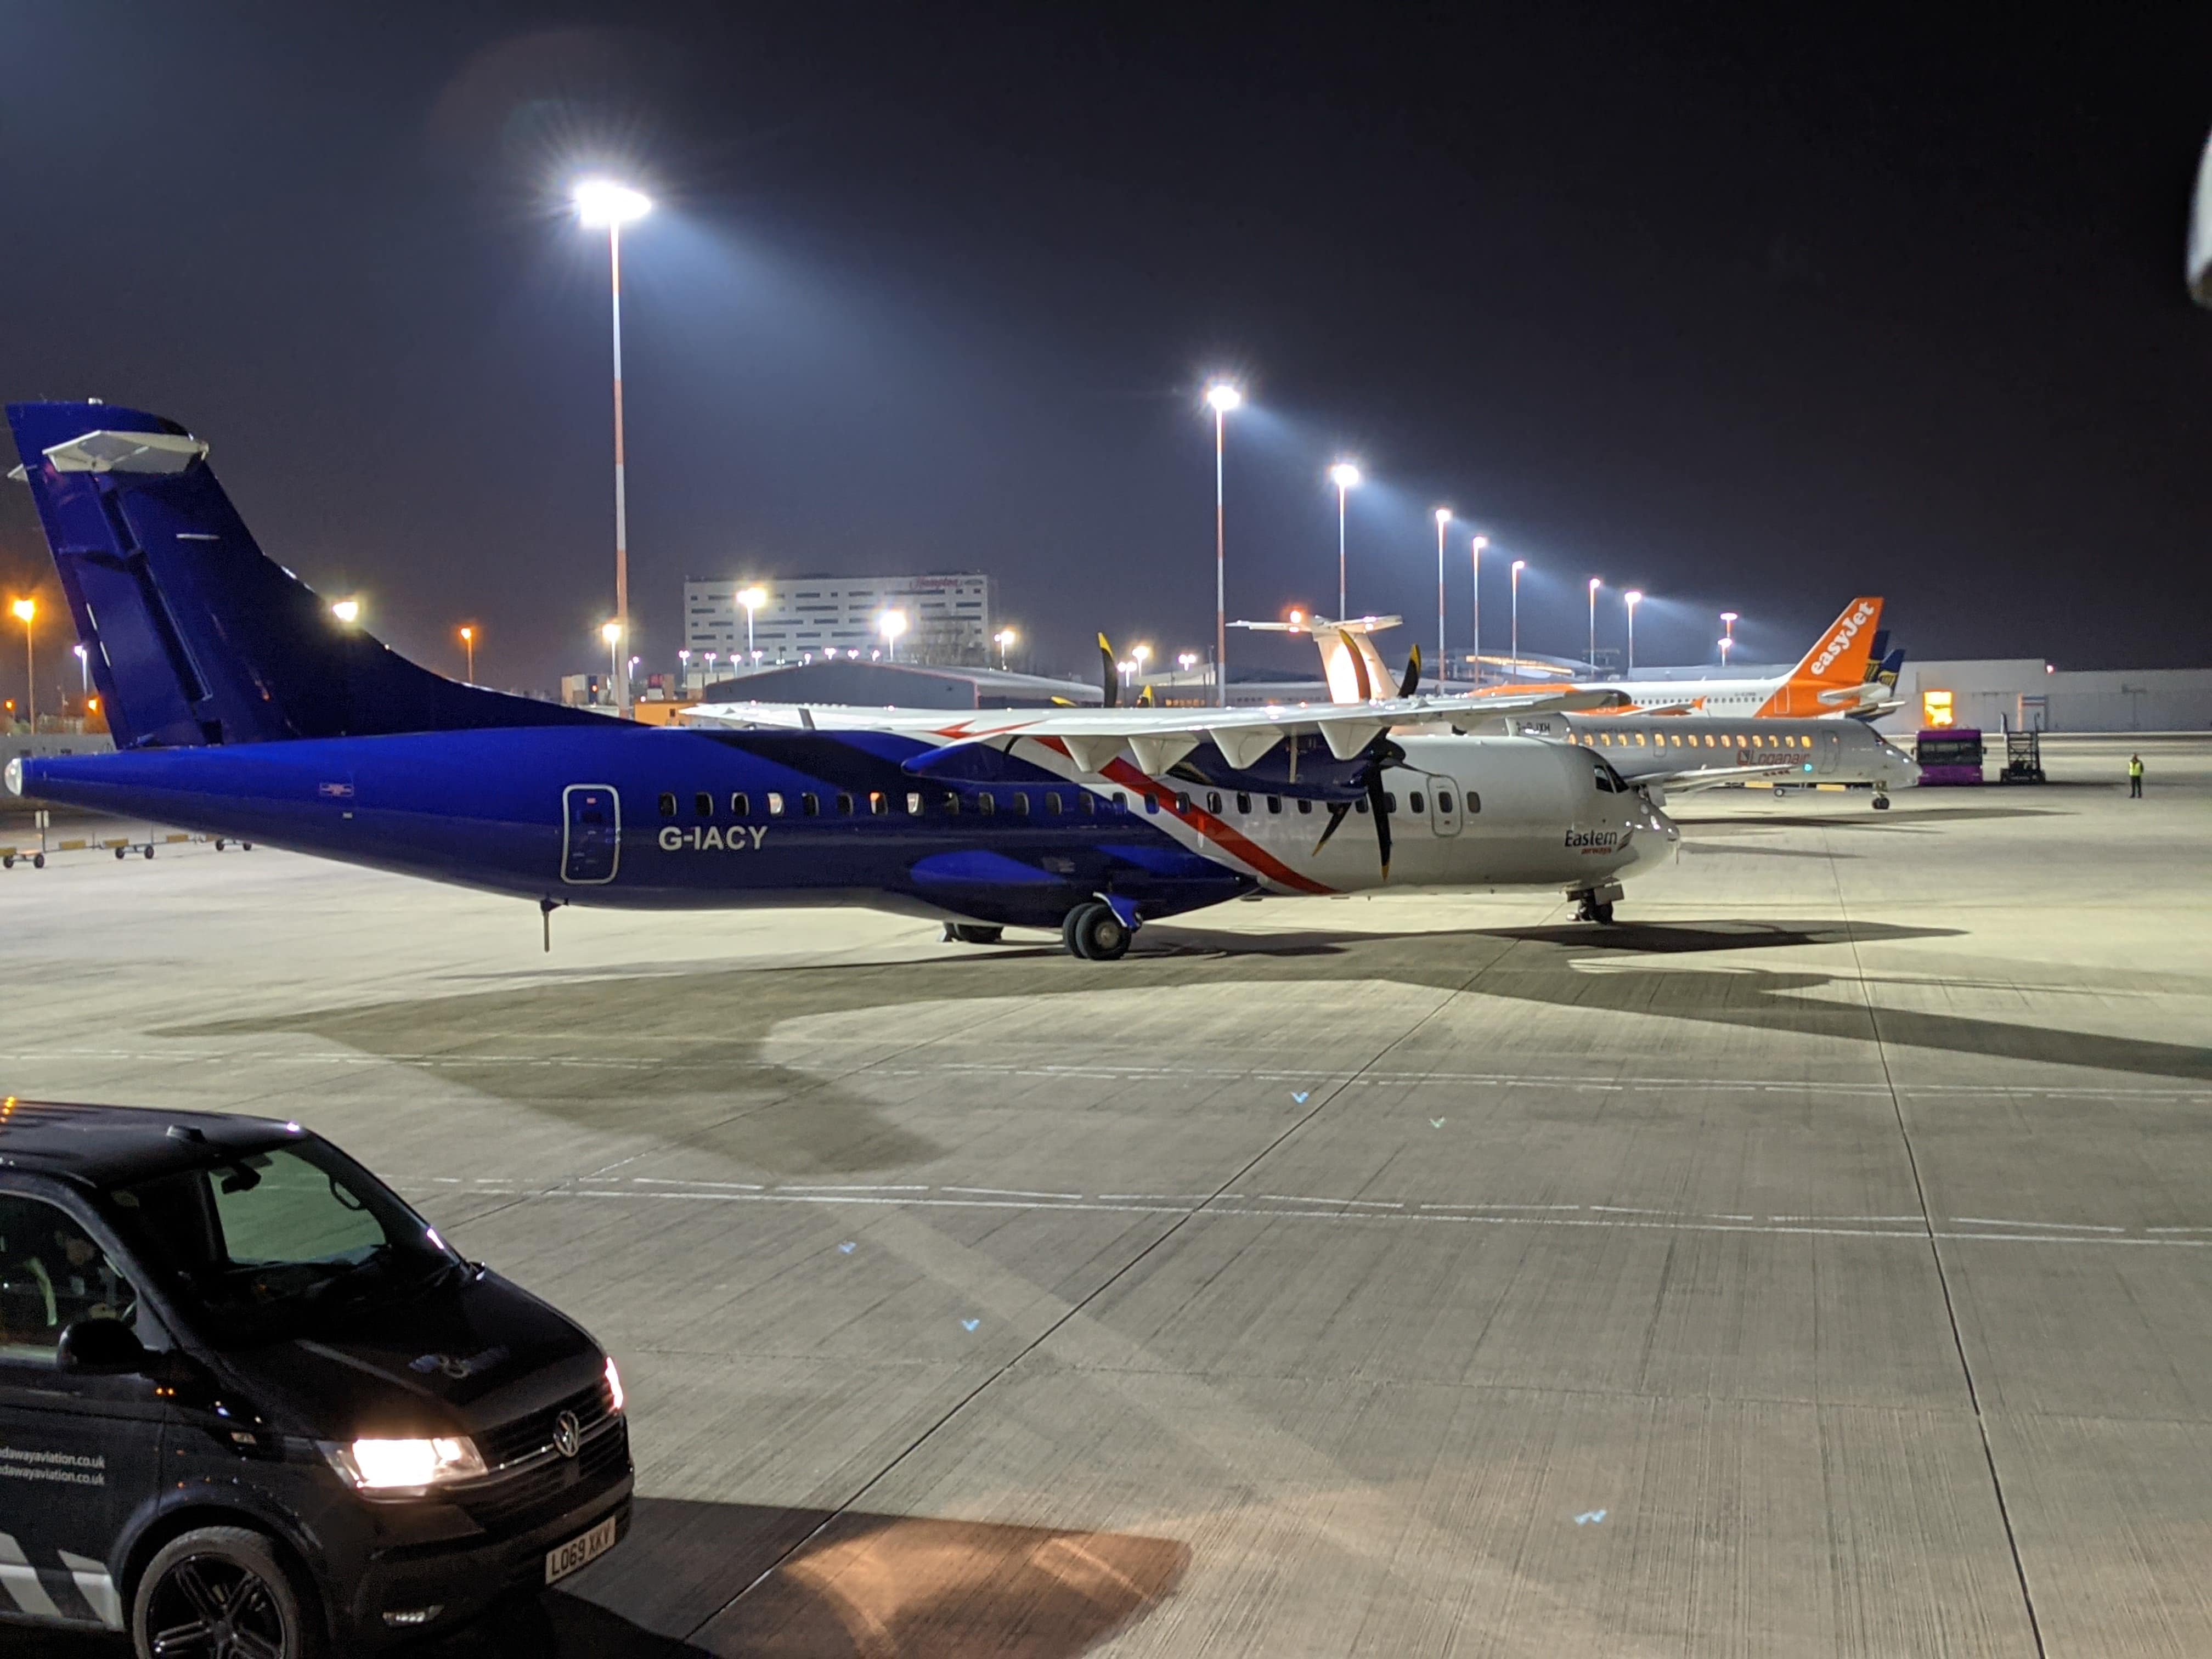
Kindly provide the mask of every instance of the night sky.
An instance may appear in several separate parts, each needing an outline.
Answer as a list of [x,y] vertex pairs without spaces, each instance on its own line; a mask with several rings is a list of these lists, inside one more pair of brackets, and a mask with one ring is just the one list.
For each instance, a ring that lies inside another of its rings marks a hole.
[[[1527,557],[1522,636],[1532,649],[1579,650],[1588,575],[1607,580],[1601,635],[1619,642],[1620,586],[1641,585],[1640,659],[1699,661],[1732,607],[1749,658],[1792,657],[1852,593],[1886,593],[1897,639],[1918,656],[2046,655],[2065,667],[2212,664],[2212,316],[2187,305],[2180,263],[2190,183],[2212,113],[2212,9],[2193,6],[1898,13],[1613,6],[1282,9],[1011,7],[62,6],[0,3],[2,392],[134,403],[192,427],[267,550],[325,592],[362,593],[374,631],[431,665],[458,672],[457,623],[483,627],[482,679],[534,687],[592,665],[612,587],[605,246],[562,213],[567,184],[596,165],[631,175],[663,205],[625,241],[634,611],[648,665],[673,659],[684,574],[988,568],[1042,666],[1079,667],[1095,628],[1170,654],[1211,637],[1212,434],[1196,396],[1209,372],[1241,374],[1255,402],[1229,433],[1230,611],[1251,617],[1334,601],[1336,520],[1325,465],[1349,453],[1374,478],[1351,503],[1352,604],[1408,616],[1389,654],[1434,638],[1434,505],[1454,505],[1451,641],[1468,643],[1467,536],[1486,530],[1485,645],[1504,645],[1505,559]],[[58,596],[23,492],[0,495],[0,586]],[[1246,642],[1241,659],[1307,667],[1302,650]],[[0,688],[21,683],[12,629]]]

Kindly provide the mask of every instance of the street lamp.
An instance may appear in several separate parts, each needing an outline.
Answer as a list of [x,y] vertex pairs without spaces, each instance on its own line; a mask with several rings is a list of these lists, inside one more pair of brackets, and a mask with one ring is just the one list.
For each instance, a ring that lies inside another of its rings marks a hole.
[[1472,560],[1474,583],[1473,626],[1474,629],[1474,674],[1476,686],[1481,685],[1483,673],[1480,652],[1480,564],[1481,554],[1487,546],[1487,536],[1478,534],[1472,539]]
[[1629,590],[1624,595],[1627,619],[1626,635],[1627,643],[1626,672],[1632,673],[1634,664],[1634,623],[1636,609],[1644,597],[1640,590]]
[[1345,618],[1347,610],[1346,570],[1346,501],[1349,489],[1358,486],[1363,482],[1360,469],[1349,460],[1340,460],[1330,467],[1328,476],[1338,489],[1340,511],[1340,597],[1337,615],[1340,621]]
[[1447,528],[1453,516],[1452,510],[1448,507],[1440,506],[1434,510],[1433,516],[1437,529],[1437,568],[1438,633],[1437,663],[1437,672],[1440,678],[1445,671],[1445,548]]
[[[1231,382],[1216,380],[1207,387],[1205,400],[1213,412],[1216,435],[1217,600],[1216,663],[1225,663],[1225,539],[1224,453],[1226,415],[1241,407],[1244,400],[1241,390]],[[1225,672],[1221,676],[1222,700],[1225,703]]]
[[36,735],[35,688],[32,630],[37,611],[35,601],[28,597],[14,599],[10,606],[11,613],[23,623],[26,653],[27,713],[31,733]]
[[1510,568],[1510,580],[1511,654],[1514,677],[1517,682],[1519,675],[1519,665],[1517,635],[1517,597],[1519,577],[1528,562],[1523,559],[1517,559],[1512,562]]
[[678,692],[679,697],[689,694],[689,664],[692,653],[689,648],[679,648],[679,679]]
[[464,625],[459,630],[459,636],[465,646],[466,655],[466,664],[465,677],[468,683],[474,684],[473,654],[476,629],[472,625]]
[[1724,625],[1724,635],[1718,642],[1722,665],[1723,668],[1727,665],[1733,644],[1733,626],[1739,618],[1739,612],[1725,611],[1720,614]]
[[907,630],[908,618],[903,610],[890,609],[881,613],[878,623],[878,631],[884,641],[890,660],[896,662],[896,641]]
[[1133,666],[1133,677],[1141,678],[1146,664],[1152,654],[1152,648],[1148,644],[1139,643],[1133,647],[1130,653]]
[[1592,673],[1595,672],[1595,599],[1602,585],[1601,579],[1592,577],[1588,580],[1589,623],[1589,660]]
[[756,585],[746,588],[737,595],[738,602],[745,609],[747,622],[747,649],[749,654],[754,654],[754,623],[756,611],[766,600],[768,596],[764,589]]
[[[620,227],[642,216],[653,206],[649,198],[634,189],[609,179],[595,179],[580,181],[572,190],[572,202],[582,227],[607,230],[610,252],[614,455],[617,626],[626,635],[628,624],[628,598],[625,458],[624,454],[620,295]],[[617,686],[617,712],[627,715],[629,705],[627,683]]]
[[617,621],[610,621],[602,625],[601,635],[610,651],[610,691],[619,696],[617,686],[621,678],[619,645],[623,635],[623,624]]
[[1012,645],[1017,641],[1018,636],[1016,631],[1011,628],[1004,628],[993,635],[994,642],[999,647],[1001,659],[1001,671],[1006,672],[1008,667],[1008,654]]
[[357,621],[362,609],[361,602],[356,599],[349,598],[333,602],[330,607],[332,615],[340,623],[349,626]]
[[1186,652],[1178,654],[1176,660],[1180,668],[1187,676],[1195,665],[1199,659],[1196,653]]

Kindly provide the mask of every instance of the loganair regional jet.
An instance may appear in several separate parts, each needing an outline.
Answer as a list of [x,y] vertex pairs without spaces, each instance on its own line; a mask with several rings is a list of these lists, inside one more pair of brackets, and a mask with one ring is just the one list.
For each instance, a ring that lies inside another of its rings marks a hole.
[[1141,923],[1252,894],[1327,894],[1392,887],[1553,887],[1579,900],[1583,919],[1609,922],[1623,877],[1667,854],[1674,826],[1592,750],[1523,738],[1451,735],[1465,708],[1411,694],[1353,705],[1249,709],[1066,709],[907,720],[810,710],[791,729],[655,728],[447,681],[336,620],[322,599],[262,554],[207,465],[205,444],[167,419],[98,403],[35,403],[7,410],[28,483],[118,746],[113,755],[11,760],[5,781],[14,792],[536,900],[545,912],[567,903],[681,908],[853,902],[949,916],[971,940],[1009,925],[1058,928],[1074,955],[1117,958]]

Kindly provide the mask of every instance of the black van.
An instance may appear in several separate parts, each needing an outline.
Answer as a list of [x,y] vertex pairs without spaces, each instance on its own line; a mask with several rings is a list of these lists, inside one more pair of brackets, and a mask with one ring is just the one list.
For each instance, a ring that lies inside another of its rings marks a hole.
[[253,1118],[23,1102],[0,1100],[0,1620],[131,1631],[140,1656],[300,1659],[449,1629],[509,1591],[544,1586],[612,1547],[629,1524],[632,1479],[622,1386],[613,1361],[562,1314],[456,1251],[365,1168],[300,1125]]

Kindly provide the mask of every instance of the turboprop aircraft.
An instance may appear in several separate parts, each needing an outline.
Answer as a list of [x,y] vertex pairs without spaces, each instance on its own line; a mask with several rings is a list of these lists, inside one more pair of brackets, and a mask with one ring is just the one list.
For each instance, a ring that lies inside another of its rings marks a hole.
[[1623,877],[1664,855],[1674,829],[1599,756],[1531,738],[1438,737],[1462,704],[1409,696],[1342,708],[1016,711],[919,731],[815,720],[796,730],[659,728],[464,685],[429,672],[337,618],[321,598],[262,553],[209,467],[206,445],[173,421],[99,403],[32,403],[8,408],[21,465],[118,746],[115,754],[11,761],[4,780],[13,792],[536,900],[547,916],[564,903],[670,908],[858,903],[951,916],[982,933],[1012,924],[1056,927],[1074,955],[1115,958],[1142,922],[1255,893],[1331,894],[1380,887],[1555,887],[1578,899],[1586,919],[1609,921]]
[[[1917,764],[1860,720],[1674,712],[1656,715],[1616,707],[1598,710],[1587,700],[1598,688],[1561,693],[1556,704],[1526,691],[1462,702],[1455,730],[1545,738],[1589,748],[1608,758],[1624,778],[1660,807],[1668,796],[1733,784],[1771,783],[1777,790],[1828,784],[1871,788],[1875,810],[1889,810],[1891,791],[1917,783]],[[1310,633],[1318,646],[1335,702],[1352,704],[1373,675],[1385,672],[1371,636],[1399,623],[1396,617],[1370,617],[1343,621],[1300,617],[1290,624],[1235,623],[1252,629]],[[1894,686],[1901,648],[1877,665],[1869,656],[1866,681],[1877,694]]]
[[[1877,710],[1894,686],[1893,671],[1886,685],[1881,678],[1889,664],[1877,661],[1870,649],[1884,604],[1879,596],[1855,599],[1798,663],[1785,673],[1761,677],[1516,683],[1481,688],[1468,695],[1476,700],[1603,691],[1644,712],[1692,712],[1738,718],[1816,717]],[[1357,688],[1372,677],[1388,680],[1388,672],[1370,636],[1401,622],[1396,616],[1334,620],[1295,613],[1288,623],[1239,622],[1231,625],[1259,631],[1311,634],[1320,649],[1334,697],[1341,702],[1360,695]]]

